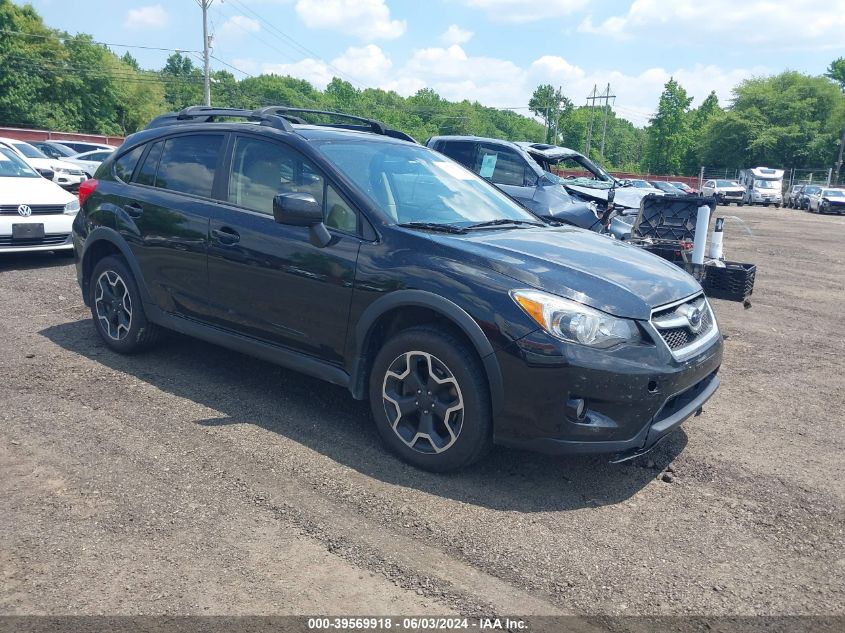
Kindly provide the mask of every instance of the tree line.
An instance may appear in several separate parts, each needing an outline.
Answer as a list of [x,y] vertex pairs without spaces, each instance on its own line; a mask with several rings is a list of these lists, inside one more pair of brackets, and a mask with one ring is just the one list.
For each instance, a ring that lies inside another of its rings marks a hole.
[[[608,109],[603,157],[600,153],[600,138],[604,129],[604,112],[600,107],[574,106],[561,90],[548,85],[538,86],[527,106],[536,118],[470,101],[449,102],[427,87],[408,97],[380,89],[360,89],[336,77],[321,91],[305,80],[269,74],[239,79],[223,69],[212,73],[212,97],[215,106],[253,108],[274,104],[338,111],[375,118],[422,141],[437,134],[464,134],[559,144],[584,151],[592,124],[591,156],[611,169],[666,174],[696,174],[700,166],[736,168],[759,164],[801,168],[834,165],[845,124],[845,57],[832,62],[826,75],[816,77],[790,71],[771,77],[752,78],[735,86],[732,103],[723,108],[713,92],[695,109],[686,90],[672,78],[665,86],[656,111],[646,127],[640,129]],[[85,33],[73,35],[46,27],[32,5],[18,6],[7,0],[0,0],[0,125],[125,136],[142,128],[156,115],[203,102],[203,74],[189,54],[173,53],[160,70],[143,69],[129,52],[120,56]]]

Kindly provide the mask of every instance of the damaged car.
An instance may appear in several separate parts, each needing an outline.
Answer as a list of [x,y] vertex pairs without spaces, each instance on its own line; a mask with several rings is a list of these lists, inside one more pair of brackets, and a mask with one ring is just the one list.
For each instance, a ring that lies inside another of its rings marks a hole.
[[[497,139],[467,136],[436,136],[428,140],[427,146],[451,158],[487,180],[536,214],[541,217],[601,233],[607,233],[617,239],[628,239],[639,202],[645,194],[636,192],[611,176],[590,160],[574,151],[547,145],[505,141]],[[577,160],[580,167],[587,175],[570,178],[562,177],[552,172],[551,167],[561,162],[564,154]],[[617,189],[615,198],[616,214],[612,218],[605,214],[610,188]]]

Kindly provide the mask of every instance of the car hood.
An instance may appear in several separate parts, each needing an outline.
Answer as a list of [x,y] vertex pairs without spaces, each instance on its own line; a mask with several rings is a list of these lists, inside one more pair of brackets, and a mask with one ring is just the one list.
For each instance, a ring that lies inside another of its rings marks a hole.
[[0,182],[0,205],[18,205],[22,204],[33,205],[64,205],[76,198],[53,182],[41,177],[35,178],[9,177],[1,177]]
[[481,264],[528,286],[584,303],[592,307],[617,316],[643,320],[649,319],[653,308],[682,299],[701,291],[701,287],[694,278],[675,265],[638,247],[632,246],[589,231],[573,227],[550,228],[540,227],[506,230],[478,230],[459,236],[431,233],[431,239],[461,250],[461,257],[475,256]]
[[[614,201],[616,205],[634,209],[639,209],[642,198],[649,193],[657,193],[661,195],[664,193],[659,191],[638,190],[636,187],[617,187]],[[579,195],[588,197],[589,199],[606,202],[608,195],[608,189],[599,189],[577,185],[570,185],[563,183],[566,189]]]

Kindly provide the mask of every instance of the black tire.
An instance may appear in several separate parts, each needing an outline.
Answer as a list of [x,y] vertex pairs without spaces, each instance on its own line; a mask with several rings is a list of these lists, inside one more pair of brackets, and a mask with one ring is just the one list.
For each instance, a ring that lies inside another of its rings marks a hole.
[[115,256],[109,256],[100,260],[94,267],[89,284],[89,300],[95,329],[108,347],[117,352],[124,354],[136,353],[148,348],[159,340],[162,330],[147,320],[136,282],[128,266],[122,258]]
[[[377,430],[388,447],[403,460],[419,468],[435,472],[446,472],[466,467],[482,458],[492,446],[492,417],[488,384],[481,364],[474,350],[449,331],[435,326],[421,326],[399,332],[382,347],[372,365],[369,391],[370,403]],[[399,400],[404,400],[407,410],[401,411]],[[436,416],[435,407],[446,415]],[[426,392],[425,387],[433,385],[435,389]],[[392,394],[397,400],[387,400]]]

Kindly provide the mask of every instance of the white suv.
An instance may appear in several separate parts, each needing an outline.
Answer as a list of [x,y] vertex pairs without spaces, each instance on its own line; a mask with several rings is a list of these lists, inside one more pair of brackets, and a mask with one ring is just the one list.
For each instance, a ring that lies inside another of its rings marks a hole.
[[33,168],[10,149],[0,146],[0,253],[32,251],[53,251],[70,256],[74,255],[71,234],[72,223],[80,205],[77,198],[52,182],[39,175]]
[[732,180],[718,179],[706,180],[701,189],[701,195],[708,197],[713,196],[719,205],[729,205],[733,202],[739,206],[743,206],[743,200],[744,188],[737,182]]

